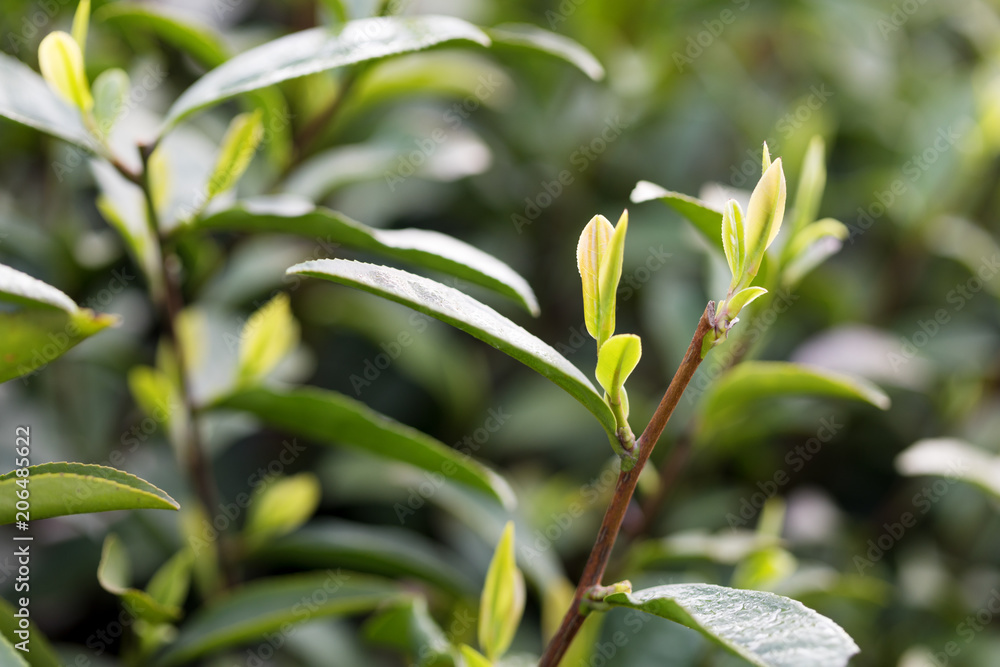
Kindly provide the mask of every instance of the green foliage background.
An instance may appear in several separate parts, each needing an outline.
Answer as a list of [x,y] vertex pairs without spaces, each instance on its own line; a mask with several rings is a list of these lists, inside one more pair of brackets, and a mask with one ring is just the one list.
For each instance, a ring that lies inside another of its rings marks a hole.
[[[576,237],[590,216],[631,210],[617,330],[642,334],[646,351],[628,386],[633,424],[644,425],[683,353],[706,300],[725,294],[726,267],[673,211],[657,203],[629,205],[629,192],[639,179],[695,195],[707,181],[749,190],[759,176],[762,138],[795,182],[809,138],[820,133],[828,143],[828,180],[819,216],[838,218],[853,231],[841,251],[783,297],[790,305],[770,326],[749,318],[736,327],[760,333],[759,359],[810,361],[867,377],[891,394],[892,409],[821,399],[781,399],[741,405],[722,423],[699,423],[694,401],[718,367],[708,358],[653,457],[658,464],[684,436],[699,440],[650,533],[653,538],[715,534],[688,556],[658,551],[653,540],[622,570],[638,585],[694,580],[731,585],[736,560],[718,552],[757,524],[764,494],[785,498],[784,547],[797,559],[757,583],[800,600],[843,625],[862,649],[857,667],[940,665],[951,641],[958,654],[948,664],[994,666],[1000,659],[1000,630],[988,603],[1000,590],[1000,528],[995,497],[975,486],[942,478],[900,476],[893,461],[908,445],[928,437],[956,437],[997,454],[1000,257],[997,253],[1000,128],[1000,6],[986,1],[613,2],[609,0],[413,2],[404,12],[451,14],[481,25],[529,22],[579,40],[605,65],[607,77],[597,84],[563,61],[516,49],[446,48],[376,65],[391,83],[362,85],[315,145],[383,146],[389,161],[358,181],[359,165],[349,160],[343,183],[321,197],[330,207],[378,228],[418,227],[446,232],[498,256],[529,279],[542,309],[538,320],[477,288],[470,290],[555,347],[591,376],[594,350],[584,328],[575,260]],[[285,267],[310,258],[365,255],[287,236],[223,233],[181,247],[189,267],[185,296],[201,302],[206,320],[202,375],[209,379],[230,371],[213,366],[249,316],[278,290],[289,291],[304,343],[282,370],[286,377],[342,392],[447,443],[464,443],[508,478],[518,495],[522,534],[576,580],[609,494],[607,439],[582,408],[545,380],[456,330],[365,294],[284,276]],[[136,407],[125,380],[128,369],[155,356],[155,318],[137,270],[95,207],[93,176],[65,144],[4,120],[0,129],[0,260],[61,288],[78,303],[123,316],[123,326],[90,340],[37,375],[0,385],[0,425],[32,424],[35,463],[66,460],[115,465],[148,480],[184,503],[190,492],[164,435]],[[323,516],[408,529],[436,542],[463,577],[480,582],[503,523],[484,527],[464,491],[360,453],[297,440],[290,464],[280,458],[292,439],[231,415],[205,419],[223,503],[232,508],[269,466],[284,475],[311,470],[321,480]],[[123,538],[142,583],[182,544],[173,513],[132,512],[53,519],[38,524],[31,607],[39,628],[71,655],[110,665],[121,644],[93,640],[121,611],[95,577],[104,537],[111,529]],[[97,20],[105,3],[95,2],[87,68],[124,67],[136,83],[152,72],[166,74],[141,103],[160,112],[205,69],[196,57],[143,31]],[[623,612],[611,612],[597,641],[614,643],[616,631],[629,638],[604,665],[739,665],[690,632],[655,618],[638,629]],[[235,52],[317,22],[316,2],[216,1],[202,5],[202,18]],[[357,621],[323,620],[289,636],[273,665],[400,664],[396,655],[365,638]],[[68,29],[74,3],[6,0],[0,13],[1,49],[34,66],[38,41],[51,29]],[[300,132],[332,96],[343,71],[282,84],[290,108],[287,131]],[[280,148],[267,143],[239,187],[242,194],[266,192],[279,173]],[[514,651],[538,653],[540,601],[531,595]],[[191,129],[218,144],[236,102],[190,120]],[[249,576],[292,571],[305,563],[251,561]],[[10,555],[0,555],[5,598],[12,587]],[[247,651],[204,664],[244,664]]]

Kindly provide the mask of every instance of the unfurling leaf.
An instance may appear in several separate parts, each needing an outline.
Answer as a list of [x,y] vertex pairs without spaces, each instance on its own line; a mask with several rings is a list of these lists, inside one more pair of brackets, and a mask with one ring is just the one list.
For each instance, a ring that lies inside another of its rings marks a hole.
[[734,282],[739,280],[741,276],[741,269],[745,258],[744,253],[744,228],[743,211],[736,200],[730,199],[723,210],[722,227],[722,237],[723,247]]
[[251,316],[242,330],[239,360],[239,380],[241,384],[248,384],[260,379],[268,373],[297,345],[299,338],[299,327],[292,315],[288,295],[281,292]]
[[753,279],[760,267],[765,252],[780,230],[785,208],[786,192],[785,178],[782,169],[782,162],[779,157],[768,168],[755,188],[751,196],[746,216],[744,246],[747,259],[742,268],[742,278],[739,284],[746,285]]
[[85,54],[91,7],[91,0],[80,0],[76,11],[74,15],[71,31],[72,36],[80,48],[81,55]]
[[601,348],[599,352],[596,376],[600,384],[604,388],[613,404],[619,401],[620,394],[624,418],[628,417],[628,409],[623,387],[626,380],[636,366],[641,356],[641,342],[639,337],[633,334],[621,334],[609,338]]
[[120,598],[126,607],[139,618],[152,623],[161,623],[173,621],[180,617],[181,612],[177,605],[165,604],[153,598],[149,593],[131,587],[131,566],[128,554],[118,537],[112,533],[105,540],[97,574],[100,585],[108,592]]
[[772,162],[771,159],[768,146],[765,140],[763,144],[762,159],[762,174],[766,173]]
[[206,192],[207,201],[235,185],[248,167],[264,135],[261,109],[255,111],[238,115],[231,122],[222,143],[216,165],[207,185]]
[[607,249],[601,261],[599,273],[601,326],[599,331],[598,348],[615,333],[616,295],[622,271],[624,248],[624,242],[628,224],[628,213],[626,209],[621,216],[609,241]]
[[794,215],[792,231],[794,237],[804,228],[816,218],[826,181],[825,156],[825,145],[821,136],[815,135],[810,142],[804,160],[799,180],[794,206]]
[[150,417],[159,422],[169,424],[172,410],[179,405],[179,395],[177,389],[168,375],[160,369],[140,365],[132,368],[128,374],[128,382],[129,388],[137,405]]
[[592,218],[585,227],[578,241],[577,254],[578,269],[581,277],[583,293],[585,323],[588,331],[593,338],[598,339],[601,326],[600,274],[601,262],[614,231],[610,222],[601,214]]
[[502,656],[510,646],[520,621],[525,602],[525,586],[523,576],[516,566],[514,542],[514,522],[507,522],[489,567],[480,603],[480,610],[478,626],[478,637],[480,646],[490,660],[494,661]]
[[767,293],[767,289],[757,286],[745,288],[734,295],[726,302],[726,308],[727,318],[731,321],[736,319],[743,308],[754,300]]
[[87,112],[93,107],[93,101],[84,70],[83,56],[79,46],[72,36],[62,31],[55,31],[45,37],[39,47],[39,65],[44,78],[55,92],[82,111]]
[[319,480],[312,473],[301,473],[278,481],[262,489],[250,506],[245,531],[249,539],[256,545],[262,544],[273,538],[293,532],[308,520],[316,510],[320,501],[321,490]]

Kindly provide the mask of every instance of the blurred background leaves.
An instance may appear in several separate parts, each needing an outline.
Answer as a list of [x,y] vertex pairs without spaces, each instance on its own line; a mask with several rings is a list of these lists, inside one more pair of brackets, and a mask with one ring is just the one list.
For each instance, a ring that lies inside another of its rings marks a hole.
[[[173,153],[208,167],[234,113],[262,108],[265,145],[240,184],[238,196],[293,192],[378,229],[420,228],[448,233],[507,262],[530,282],[542,310],[537,320],[501,297],[461,284],[592,374],[594,354],[584,324],[574,252],[578,232],[593,215],[618,216],[639,179],[710,200],[719,188],[750,191],[760,173],[760,145],[765,140],[795,184],[813,135],[827,142],[827,186],[816,217],[840,219],[850,231],[841,251],[786,293],[787,309],[769,321],[744,318],[728,346],[757,330],[756,358],[799,361],[861,376],[881,386],[893,400],[887,413],[860,402],[787,396],[739,404],[740,428],[690,427],[721,366],[706,361],[653,457],[656,464],[693,439],[685,465],[635,553],[615,566],[640,587],[688,581],[750,585],[797,598],[844,626],[862,649],[855,666],[995,665],[1000,658],[1000,630],[988,605],[1000,585],[1000,528],[995,500],[974,483],[931,476],[928,464],[897,470],[897,455],[924,438],[955,437],[991,459],[997,452],[1000,258],[997,254],[1000,127],[1000,6],[983,0],[618,2],[608,0],[410,1],[401,13],[442,13],[488,26],[526,22],[575,39],[593,52],[607,73],[598,83],[567,63],[514,45],[454,46],[290,81],[191,117],[172,134]],[[280,291],[288,291],[303,343],[274,370],[280,377],[342,392],[500,469],[516,492],[518,560],[529,585],[525,619],[510,654],[538,652],[544,620],[567,604],[564,577],[575,581],[614,482],[606,437],[582,407],[545,380],[457,331],[372,297],[283,274],[291,264],[345,253],[329,239],[223,232],[181,241],[188,299],[198,301],[203,328],[199,396],[236,372],[237,340],[247,318]],[[95,206],[96,180],[76,148],[4,121],[0,135],[0,261],[52,284],[86,307],[122,316],[121,326],[97,336],[34,376],[0,385],[0,424],[31,423],[35,462],[73,460],[125,468],[184,501],[185,487],[161,425],[148,421],[129,393],[127,371],[156,359],[154,319],[141,272]],[[254,476],[314,473],[322,490],[316,526],[277,541],[250,564],[250,575],[280,573],[348,557],[322,555],[331,534],[380,545],[381,531],[406,529],[421,544],[415,582],[457,566],[455,582],[481,581],[508,514],[470,491],[355,451],[310,445],[285,464],[286,432],[259,428],[241,414],[205,415],[204,426],[225,504],[251,489]],[[181,91],[227,56],[293,31],[373,13],[373,2],[186,1],[149,5],[199,29],[196,35],[96,0],[87,53],[89,78],[111,66],[126,69],[133,85],[123,125],[153,111],[162,115]],[[683,353],[706,300],[726,293],[728,266],[673,210],[652,202],[631,206],[616,330],[642,334],[646,349],[629,388],[632,424],[644,424]],[[111,513],[40,522],[32,592],[34,619],[70,661],[79,654],[99,665],[121,652],[120,638],[101,639],[121,613],[95,577],[105,536],[111,529],[128,548],[134,585],[143,585],[184,542],[173,515]],[[688,630],[618,609],[587,630],[597,643],[627,637],[606,665],[736,665]],[[401,664],[351,622],[320,619],[289,635],[269,662],[282,665]],[[37,69],[37,44],[51,29],[69,30],[74,3],[8,0],[0,13],[0,48]],[[469,593],[430,587],[430,612],[452,640],[473,643],[476,623],[461,624]],[[294,142],[347,85],[349,103],[305,146]],[[205,175],[176,158],[171,191],[191,194]],[[771,496],[785,498],[777,531],[763,524]],[[6,592],[13,586],[7,556],[0,556]],[[255,647],[228,656],[249,663]],[[657,479],[651,474],[643,495],[654,496]]]

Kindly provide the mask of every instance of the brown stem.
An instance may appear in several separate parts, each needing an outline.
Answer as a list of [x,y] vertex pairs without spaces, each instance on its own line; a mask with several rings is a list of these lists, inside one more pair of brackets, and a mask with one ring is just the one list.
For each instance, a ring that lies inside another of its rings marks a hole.
[[630,530],[626,530],[627,536],[630,541],[648,534],[655,519],[659,514],[667,499],[680,472],[685,465],[689,457],[691,449],[691,435],[685,432],[678,440],[676,445],[664,459],[659,470],[659,484],[655,493],[643,502],[641,519]]
[[557,667],[585,619],[585,610],[581,609],[581,603],[588,590],[600,583],[642,470],[688,384],[701,362],[702,340],[714,325],[714,302],[709,302],[698,323],[695,333],[679,366],[653,416],[637,442],[638,461],[632,469],[619,474],[614,494],[605,515],[575,592],[574,598],[560,626],[547,647],[539,663],[539,667]]
[[[187,352],[178,334],[177,323],[184,306],[181,285],[180,269],[176,255],[166,253],[160,241],[158,217],[153,198],[149,175],[148,163],[153,147],[143,146],[140,150],[143,163],[139,184],[143,191],[152,241],[158,245],[163,291],[161,307],[165,332],[172,343],[180,380],[179,389],[186,428],[185,438],[187,446],[184,450],[185,463],[196,494],[204,509],[208,520],[212,521],[212,515],[220,506],[210,459],[206,456],[198,427],[197,414],[187,362]],[[219,566],[226,586],[231,587],[237,583],[236,568],[227,536],[220,532],[218,543]]]

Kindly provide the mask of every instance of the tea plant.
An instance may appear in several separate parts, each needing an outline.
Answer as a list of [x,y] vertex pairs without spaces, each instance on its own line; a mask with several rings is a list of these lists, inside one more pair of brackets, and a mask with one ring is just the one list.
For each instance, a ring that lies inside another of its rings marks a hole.
[[[482,28],[452,16],[390,16],[394,3],[383,3],[378,16],[351,19],[335,1],[328,25],[288,35],[235,55],[203,28],[139,4],[113,3],[101,8],[103,20],[152,30],[210,68],[159,116],[130,104],[134,84],[122,69],[107,69],[89,81],[86,54],[91,2],[81,1],[70,33],[53,31],[39,45],[40,74],[10,56],[0,56],[0,115],[56,137],[82,150],[98,188],[97,208],[127,248],[157,310],[161,334],[151,365],[132,365],[126,378],[136,404],[163,428],[194,493],[179,522],[184,544],[140,589],[132,580],[129,550],[116,534],[107,535],[96,579],[136,619],[119,652],[125,665],[179,665],[258,640],[316,618],[369,615],[365,634],[424,665],[504,665],[537,659],[513,653],[530,589],[547,619],[540,665],[584,664],[593,647],[593,630],[574,643],[586,620],[618,606],[657,615],[696,630],[726,650],[760,666],[844,665],[859,649],[839,626],[796,601],[769,592],[681,582],[633,591],[628,580],[604,582],[623,520],[656,443],[703,359],[726,350],[725,371],[702,398],[695,437],[727,424],[727,411],[752,396],[807,393],[862,400],[886,408],[885,395],[862,381],[788,363],[743,361],[753,346],[732,350],[741,317],[767,303],[771,290],[790,287],[840,246],[847,228],[831,219],[815,221],[825,181],[822,141],[811,144],[797,190],[791,224],[781,236],[787,189],[781,159],[772,161],[765,145],[761,178],[745,206],[730,198],[721,207],[641,182],[632,201],[661,199],[681,212],[724,256],[732,276],[729,289],[704,308],[686,353],[649,423],[636,438],[625,383],[642,358],[640,336],[616,332],[616,305],[629,221],[625,211],[615,225],[599,214],[585,225],[576,247],[586,329],[596,342],[595,388],[590,379],[556,350],[499,312],[454,286],[398,268],[342,258],[314,258],[288,267],[289,281],[317,279],[357,288],[447,323],[499,349],[564,389],[596,418],[617,457],[617,483],[588,560],[575,588],[553,566],[546,575],[519,552],[516,494],[501,475],[471,457],[336,391],[285,383],[282,369],[301,343],[289,293],[281,291],[246,319],[225,379],[207,371],[206,321],[197,301],[207,275],[221,269],[213,232],[294,234],[376,254],[484,288],[536,315],[538,302],[529,284],[505,263],[453,237],[419,229],[387,230],[368,226],[294,192],[321,192],[328,185],[309,181],[331,164],[309,153],[332,121],[347,107],[367,74],[383,60],[441,45],[488,48],[499,43],[560,57],[597,79],[603,68],[575,42],[528,25]],[[241,530],[202,531],[222,505],[203,423],[217,413],[249,415],[267,426],[317,442],[356,449],[443,478],[468,506],[496,523],[498,539],[479,597],[476,631],[443,631],[440,620],[469,605],[475,590],[410,533],[313,518],[323,493],[315,475],[303,472],[254,489]],[[117,324],[118,318],[80,307],[61,291],[9,266],[0,266],[0,381],[31,377],[71,348]],[[81,463],[26,464],[0,478],[3,523],[37,520],[62,515],[125,509],[179,509],[169,494],[121,470]],[[279,85],[302,79],[321,85],[319,74],[345,69],[323,109],[294,137],[280,121],[289,114]],[[4,609],[3,644],[9,664],[59,664],[52,648],[35,632],[28,652],[11,609]],[[185,121],[231,99],[247,109],[231,118],[220,145],[209,150]],[[237,199],[234,193],[262,145],[269,155],[277,193]],[[788,563],[788,552],[769,546],[739,574],[749,589],[770,568]],[[258,558],[309,570],[295,575],[247,577]],[[185,616],[192,580],[203,607]]]

